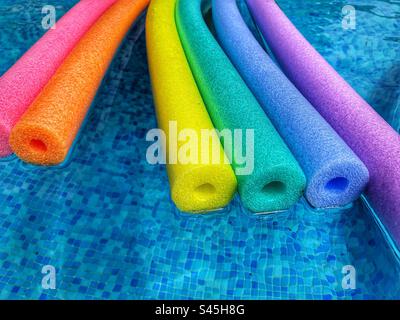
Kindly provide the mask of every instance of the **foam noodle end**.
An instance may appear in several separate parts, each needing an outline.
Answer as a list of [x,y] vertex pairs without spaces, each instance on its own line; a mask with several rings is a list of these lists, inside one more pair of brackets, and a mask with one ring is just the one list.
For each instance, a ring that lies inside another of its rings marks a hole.
[[339,158],[336,162],[330,163],[320,169],[318,174],[316,175],[309,181],[306,196],[309,202],[315,207],[320,208],[341,207],[346,205],[357,199],[366,187],[369,180],[369,172],[365,166],[360,166],[359,160],[351,159],[343,159]]
[[297,168],[284,165],[279,165],[254,176],[252,180],[247,179],[240,185],[239,189],[242,199],[245,199],[246,207],[249,210],[256,213],[270,213],[290,209],[298,200],[302,196],[306,183],[305,176]]
[[49,166],[58,164],[64,161],[68,152],[68,147],[64,146],[61,139],[60,139],[49,129],[44,126],[40,126],[40,124],[30,124],[25,122],[16,125],[13,129],[11,133],[9,142],[16,155],[22,160],[26,162]]

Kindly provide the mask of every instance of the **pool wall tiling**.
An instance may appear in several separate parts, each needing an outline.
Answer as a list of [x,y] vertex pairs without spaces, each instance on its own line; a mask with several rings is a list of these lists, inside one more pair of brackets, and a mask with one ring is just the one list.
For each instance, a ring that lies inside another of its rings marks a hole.
[[[45,168],[26,165],[13,156],[0,161],[0,299],[178,299],[212,298],[233,299],[387,299],[400,298],[400,264],[393,249],[383,235],[369,210],[361,200],[343,209],[315,210],[303,200],[287,212],[255,218],[245,210],[237,198],[226,208],[211,215],[191,216],[177,211],[169,198],[168,181],[164,166],[149,166],[145,157],[149,143],[144,139],[148,130],[156,126],[148,72],[142,19],[127,36],[104,81],[68,161],[60,167]],[[352,1],[357,10],[357,26],[355,30],[343,30],[341,25],[343,1],[295,1],[283,0],[278,2],[299,29],[335,68],[396,130],[400,130],[398,72],[400,53],[399,21],[400,5],[390,1]],[[42,1],[0,0],[0,74],[4,73],[42,34],[41,21]],[[48,264],[56,268],[56,286],[55,290],[42,288],[42,268]],[[356,272],[354,289],[343,289],[346,266],[352,266]],[[57,1],[56,7],[59,17],[77,1]]]

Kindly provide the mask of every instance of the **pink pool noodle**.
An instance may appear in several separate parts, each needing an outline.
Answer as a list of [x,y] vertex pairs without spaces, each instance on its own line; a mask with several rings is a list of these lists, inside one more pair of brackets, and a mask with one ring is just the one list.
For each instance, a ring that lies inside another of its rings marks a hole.
[[359,95],[352,88],[324,59],[307,41],[285,15],[273,0],[247,0],[251,12],[266,41],[286,74],[303,94],[342,137],[366,165],[370,173],[370,182],[366,192],[367,197],[382,221],[400,247],[400,135]]
[[24,54],[0,79],[0,157],[9,156],[12,152],[9,146],[9,135],[12,128],[54,74],[64,60],[82,37],[97,20],[116,0],[83,0],[78,3],[56,23],[56,29],[51,29]]

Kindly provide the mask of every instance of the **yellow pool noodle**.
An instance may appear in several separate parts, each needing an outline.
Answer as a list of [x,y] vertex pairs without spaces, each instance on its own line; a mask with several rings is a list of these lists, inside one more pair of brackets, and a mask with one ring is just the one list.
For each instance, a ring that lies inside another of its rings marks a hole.
[[[222,146],[218,143],[218,150],[221,161],[217,164],[212,161],[212,157],[209,153],[209,162],[200,161],[201,151],[196,163],[183,164],[178,162],[174,164],[168,163],[169,153],[170,123],[175,120],[178,134],[185,129],[192,129],[200,138],[202,129],[214,130],[213,126],[195,82],[181,45],[175,22],[175,8],[176,0],[152,0],[148,10],[146,24],[146,36],[149,66],[157,119],[159,127],[166,133],[167,141],[166,147],[167,153],[167,170],[169,178],[172,200],[181,211],[194,212],[208,211],[226,206],[231,200],[236,190],[236,178],[230,165],[224,162],[225,156]],[[176,149],[182,148],[186,141],[177,141]],[[210,147],[206,152],[212,152]]]

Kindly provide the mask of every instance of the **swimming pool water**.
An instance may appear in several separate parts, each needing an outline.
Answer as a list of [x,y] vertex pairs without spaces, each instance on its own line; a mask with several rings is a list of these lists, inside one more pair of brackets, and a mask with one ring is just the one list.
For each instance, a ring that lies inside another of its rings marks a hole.
[[[169,198],[168,181],[164,167],[147,165],[145,154],[149,144],[145,140],[146,132],[156,124],[147,68],[143,23],[138,23],[127,37],[105,79],[68,162],[57,168],[43,168],[26,165],[14,157],[0,161],[0,299],[185,299],[189,298],[258,299],[331,299],[400,298],[400,264],[365,205],[360,201],[344,209],[313,210],[304,200],[288,212],[262,217],[251,216],[243,208],[237,198],[228,208],[208,216],[189,216],[176,210]],[[341,25],[343,1],[302,1],[280,0],[280,5],[296,25],[322,54],[396,129],[400,131],[400,66],[400,4],[395,1],[351,1],[357,10],[357,26],[355,30],[343,30]],[[41,7],[53,1],[0,0],[0,74],[4,73],[41,35]],[[42,268],[45,264],[56,267],[57,282],[55,291],[42,289]],[[342,267],[352,264],[356,271],[356,289],[344,290],[342,286]],[[59,17],[78,1],[64,0],[56,2]]]

